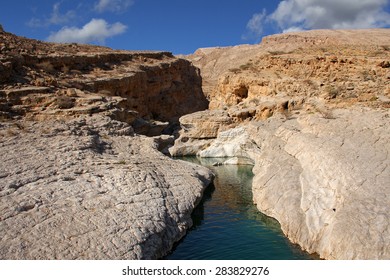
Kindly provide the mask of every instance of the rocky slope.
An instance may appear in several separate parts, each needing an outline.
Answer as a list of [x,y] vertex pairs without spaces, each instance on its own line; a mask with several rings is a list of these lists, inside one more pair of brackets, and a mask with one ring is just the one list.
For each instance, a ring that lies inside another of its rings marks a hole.
[[[136,52],[116,51],[106,48],[73,44],[50,44],[15,36],[0,30],[0,212],[0,259],[152,259],[164,256],[185,233],[192,223],[190,215],[212,178],[211,172],[204,168],[168,158],[158,151],[173,141],[171,137],[160,134],[184,114],[207,108],[207,102],[202,93],[198,70],[185,60],[176,58],[166,52]],[[134,132],[157,136],[153,138],[139,135]]]
[[31,119],[41,119],[52,118],[58,115],[65,116],[74,116],[102,112],[114,119],[127,122],[131,124],[142,133],[148,134],[148,128],[153,127],[161,122],[175,123],[180,116],[193,112],[206,109],[208,104],[201,90],[201,79],[197,69],[186,60],[173,57],[171,53],[163,52],[140,52],[114,51],[107,48],[74,44],[50,44],[19,37],[3,31],[0,35],[0,83],[0,114],[4,117],[11,117],[17,115],[21,115]]
[[262,51],[262,48],[258,45],[238,45],[240,46],[228,47],[214,47],[198,49],[195,53],[184,57],[190,60],[196,66],[201,69],[201,75],[203,80],[202,85],[203,90],[206,96],[209,96],[222,74],[235,67],[244,64],[257,53]]
[[389,59],[390,53],[389,30],[371,29],[355,31],[335,31],[325,30],[283,34],[265,37],[260,45],[252,46],[247,45],[223,48],[199,49],[195,54],[188,57],[196,66],[200,67],[203,79],[208,86],[207,94],[210,101],[210,109],[222,108],[226,106],[239,105],[249,107],[255,107],[260,103],[282,101],[298,102],[310,97],[319,97],[329,100],[331,104],[342,103],[340,107],[357,102],[388,107],[389,97],[389,90],[388,86],[390,64]]
[[390,145],[390,30],[377,30],[339,31],[324,30],[276,35],[264,38],[260,45],[200,50],[188,58],[201,69],[210,103],[210,110],[191,114],[181,118],[182,130],[170,152],[178,155],[195,154],[201,157],[230,157],[225,164],[253,164],[255,176],[253,185],[254,201],[260,210],[277,219],[286,235],[311,253],[315,252],[325,259],[390,259],[389,221],[390,163],[389,155]]
[[152,138],[132,135],[132,128],[125,124],[98,115],[93,117],[80,117],[67,121],[49,121],[41,122],[21,121],[2,124],[0,132],[7,134],[1,136],[2,159],[0,165],[1,174],[0,205],[1,210],[0,225],[0,259],[152,259],[164,256],[185,233],[192,223],[190,214],[200,200],[204,189],[212,180],[211,174],[207,169],[170,159],[156,150],[157,142]]
[[[253,186],[254,200],[259,210],[277,219],[286,235],[306,250],[327,259],[390,259],[389,223],[390,141],[390,30],[377,30],[335,31],[326,30],[284,34],[266,37],[260,45],[201,49],[187,58],[200,68],[201,73],[187,60],[176,58],[165,52],[137,52],[115,51],[107,48],[74,44],[50,44],[15,36],[0,30],[0,208],[0,259],[147,259],[162,257],[191,225],[190,214],[213,175],[206,169],[164,157],[159,151],[173,155],[197,155],[203,157],[227,157],[225,164],[252,164],[255,175]],[[162,132],[179,136],[172,147],[173,136],[161,135]],[[179,118],[182,130],[177,133],[175,125]],[[201,85],[208,99],[202,93]]]

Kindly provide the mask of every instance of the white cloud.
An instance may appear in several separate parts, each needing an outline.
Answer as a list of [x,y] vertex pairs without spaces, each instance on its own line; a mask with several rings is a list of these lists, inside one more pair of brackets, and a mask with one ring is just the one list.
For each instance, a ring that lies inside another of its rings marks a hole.
[[249,31],[255,35],[259,36],[260,35],[263,33],[263,22],[266,16],[266,12],[264,9],[263,12],[254,14],[247,24],[247,28]]
[[50,17],[42,19],[33,18],[26,24],[31,27],[46,27],[52,25],[60,25],[65,24],[70,22],[76,18],[76,12],[72,10],[70,10],[65,13],[61,14],[60,9],[60,3],[58,2],[53,5],[52,12],[51,11]]
[[282,31],[284,32],[282,33],[297,32],[303,31],[305,30],[299,27],[291,27]]
[[247,40],[260,38],[260,37],[263,32],[263,28],[265,19],[267,14],[265,8],[261,13],[257,13],[253,15],[251,19],[248,22],[246,28],[246,32],[240,37],[244,40]]
[[127,27],[121,23],[108,24],[105,20],[101,19],[92,19],[89,23],[85,24],[82,28],[72,27],[64,27],[56,33],[52,33],[47,39],[48,41],[62,43],[88,43],[95,42],[104,43],[105,39],[126,32]]
[[134,0],[98,0],[100,1],[96,2],[94,8],[96,11],[101,13],[106,11],[119,13],[124,11],[129,7],[134,4]]
[[74,19],[76,17],[76,13],[74,11],[70,10],[63,14],[60,13],[60,3],[57,3],[53,5],[53,10],[49,19],[48,18],[49,23],[59,25],[67,23]]
[[390,25],[390,14],[384,11],[384,7],[388,4],[389,0],[329,0],[325,1],[319,0],[286,0],[281,2],[277,8],[268,18],[275,22],[283,30],[294,28],[305,29],[320,29],[327,28],[331,29],[354,28],[365,28],[384,27]]
[[[390,15],[385,9],[389,4],[390,0],[297,0],[285,0],[280,2],[275,11],[268,15],[263,17],[260,21],[254,21],[253,18],[248,22],[247,30],[262,30],[264,25],[277,26],[281,31],[286,32],[311,29],[346,29],[365,28],[390,27]],[[254,26],[250,26],[251,22]]]

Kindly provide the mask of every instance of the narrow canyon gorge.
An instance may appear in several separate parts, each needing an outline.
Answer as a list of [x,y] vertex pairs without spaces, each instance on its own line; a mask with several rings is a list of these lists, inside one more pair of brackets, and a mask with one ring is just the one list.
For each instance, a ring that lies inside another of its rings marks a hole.
[[204,191],[213,181],[214,174],[208,168],[171,158],[179,156],[195,156],[203,158],[223,158],[223,164],[252,165],[255,177],[252,185],[253,199],[259,211],[278,220],[285,236],[309,253],[315,253],[325,259],[390,259],[390,253],[390,157],[390,32],[387,28],[361,30],[317,30],[268,36],[260,44],[197,49],[192,55],[175,57],[170,52],[121,51],[92,45],[47,43],[17,36],[0,29],[0,210],[0,259],[156,259],[165,256],[192,225],[191,213],[201,199]]

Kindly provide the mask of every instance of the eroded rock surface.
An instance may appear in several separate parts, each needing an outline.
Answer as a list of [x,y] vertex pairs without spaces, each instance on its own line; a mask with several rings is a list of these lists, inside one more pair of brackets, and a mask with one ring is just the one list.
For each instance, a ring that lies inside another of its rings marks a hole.
[[180,136],[179,138],[175,140],[175,145],[169,148],[170,155],[175,156],[197,155],[198,152],[208,146],[212,140],[216,138],[219,132],[231,127],[233,120],[225,111],[212,111],[208,110],[198,112],[183,116],[179,119],[181,127]]
[[[185,233],[192,223],[190,214],[201,198],[203,191],[212,179],[212,174],[204,168],[168,158],[162,154],[173,141],[172,137],[160,134],[175,130],[175,124],[180,116],[207,108],[207,101],[202,93],[199,72],[189,61],[176,58],[167,52],[139,52],[117,51],[102,47],[74,44],[51,44],[16,36],[0,29],[0,259],[154,259],[164,256]],[[157,137],[149,138],[138,133]]]
[[170,159],[156,150],[157,143],[151,138],[133,135],[132,127],[121,122],[116,122],[106,117],[97,116],[93,117],[81,117],[68,121],[56,121],[36,122],[24,121],[1,123],[0,132],[1,137],[0,186],[0,259],[150,259],[161,257],[171,249],[174,242],[178,241],[192,224],[190,214],[199,201],[206,186],[211,182],[212,175],[207,169],[187,163]]
[[[202,49],[187,57],[202,71],[203,85],[207,85],[206,93],[210,101],[209,109],[221,109],[234,106],[234,112],[242,109],[256,111],[253,115],[249,113],[247,118],[266,118],[282,108],[301,106],[309,98],[316,97],[328,100],[331,104],[342,108],[357,103],[367,106],[382,107],[389,108],[390,94],[388,85],[390,76],[388,64],[390,55],[390,35],[388,29],[371,29],[367,30],[322,30],[274,35],[265,37],[261,44],[253,46],[242,45],[233,47]],[[264,107],[260,111],[259,105]]]
[[[259,46],[241,46],[200,50],[188,57],[201,69],[210,102],[209,110],[202,115],[206,118],[215,114],[230,118],[229,126],[219,125],[212,130],[217,132],[216,138],[209,138],[207,144],[197,146],[195,154],[201,157],[225,157],[225,164],[254,164],[255,177],[253,183],[254,201],[260,211],[277,219],[288,238],[310,253],[317,253],[324,259],[390,259],[389,209],[390,175],[390,128],[390,74],[389,69],[390,33],[388,29],[369,30],[323,30],[275,35],[264,38]],[[201,142],[195,136],[202,131],[201,126],[186,126],[183,122],[180,137],[170,151],[186,151],[182,139],[194,146]],[[182,120],[195,119],[194,115],[182,116]]]
[[317,252],[322,257],[328,259],[390,259],[390,243],[389,226],[390,218],[388,214],[390,169],[389,149],[390,133],[388,126],[390,120],[388,112],[367,110],[340,110],[335,113],[335,119],[326,119],[316,116],[306,116],[286,122],[271,129],[260,126],[257,134],[251,134],[260,147],[260,152],[255,157],[256,164],[254,170],[255,176],[253,185],[254,199],[259,209],[265,213],[279,220],[286,235],[294,242],[299,244],[309,252]]
[[113,119],[123,121],[131,124],[143,122],[140,132],[148,134],[148,129],[145,123],[149,123],[153,131],[155,122],[168,122],[173,125],[180,116],[201,110],[207,109],[208,103],[202,92],[199,70],[186,60],[177,58],[168,52],[144,52],[118,51],[107,48],[76,44],[52,44],[24,38],[3,31],[0,35],[1,48],[0,59],[0,117],[6,118],[21,116],[31,119],[40,120],[99,113],[109,116]]
[[390,116],[388,110],[358,109],[335,109],[332,120],[325,118],[320,114],[305,114],[293,119],[285,120],[282,115],[273,117],[264,122],[253,122],[221,132],[215,140],[211,141],[207,147],[199,150],[196,154],[201,157],[225,157],[224,164],[254,164],[254,175],[253,188],[254,200],[259,210],[279,221],[283,231],[289,239],[311,253],[318,253],[323,259],[390,259],[390,236],[389,231],[390,215],[388,214],[390,186],[390,160],[389,155],[390,131],[388,127]]

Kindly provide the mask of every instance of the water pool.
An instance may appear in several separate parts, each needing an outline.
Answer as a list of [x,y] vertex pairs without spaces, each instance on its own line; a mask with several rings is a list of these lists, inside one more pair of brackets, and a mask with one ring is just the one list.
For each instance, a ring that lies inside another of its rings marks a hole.
[[317,257],[309,254],[290,242],[283,234],[277,221],[259,212],[253,203],[251,187],[253,175],[251,166],[237,166],[231,165],[211,166],[217,159],[199,160],[195,158],[185,158],[185,160],[199,163],[210,168],[215,174],[214,184],[207,189],[201,202],[194,211],[192,217],[194,224],[187,234],[164,259],[181,260],[279,260],[302,259],[316,259]]

